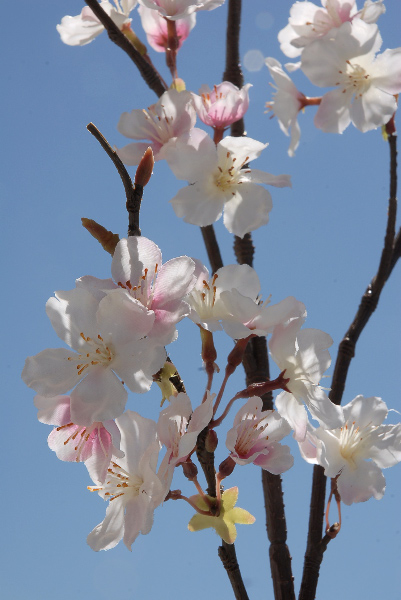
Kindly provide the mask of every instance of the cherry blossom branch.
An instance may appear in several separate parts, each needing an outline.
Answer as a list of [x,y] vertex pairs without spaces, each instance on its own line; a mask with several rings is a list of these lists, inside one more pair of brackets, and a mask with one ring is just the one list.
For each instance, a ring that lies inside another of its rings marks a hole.
[[123,163],[104,137],[93,123],[89,123],[87,126],[88,131],[96,138],[113,162],[119,174],[124,186],[126,197],[126,206],[129,216],[128,236],[138,236],[142,234],[139,225],[139,214],[143,193],[143,189],[150,179],[154,163],[153,154],[151,148],[147,149],[138,166],[134,185]]
[[[287,534],[281,478],[279,475],[273,475],[262,469],[262,484],[265,502],[267,532],[270,543],[269,553],[275,600],[294,600],[295,596],[291,563],[291,557],[286,542]],[[226,65],[224,75],[224,80],[229,81],[241,89],[244,82],[240,64],[239,41],[241,18],[241,0],[229,0],[226,42]],[[266,339],[261,337],[251,338],[248,344],[243,361],[247,384],[262,382],[270,378],[269,366]],[[247,233],[243,238],[235,237],[234,244],[234,251],[239,264],[253,265],[254,248],[251,235]],[[231,135],[239,137],[245,134],[244,120],[242,119],[231,125]],[[264,410],[273,408],[272,393],[268,392],[262,396]]]
[[133,45],[125,35],[120,30],[102,8],[97,0],[84,0],[105,28],[111,41],[123,50],[132,60],[138,69],[140,74],[150,89],[154,91],[159,98],[168,88],[167,86],[151,62],[148,56],[146,59]]
[[[350,364],[355,354],[356,344],[363,330],[377,306],[382,290],[396,263],[400,252],[400,233],[395,238],[395,229],[397,209],[397,158],[396,133],[388,135],[390,154],[390,191],[387,223],[383,249],[377,273],[371,281],[362,297],[358,310],[349,328],[339,346],[332,382],[332,387],[329,396],[332,402],[340,405]],[[322,540],[323,519],[325,500],[326,478],[322,467],[315,465],[313,474],[312,491],[307,545],[304,562],[303,576],[298,600],[313,600],[315,597],[321,563],[323,559],[323,554],[333,536],[328,531]]]

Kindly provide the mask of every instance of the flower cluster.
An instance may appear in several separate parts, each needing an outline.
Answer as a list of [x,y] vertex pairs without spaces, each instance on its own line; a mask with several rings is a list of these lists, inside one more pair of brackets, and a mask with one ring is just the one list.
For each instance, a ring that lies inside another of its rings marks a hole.
[[397,108],[396,96],[401,90],[401,48],[385,50],[382,54],[378,54],[383,42],[376,22],[385,9],[382,0],[375,2],[368,0],[362,10],[358,10],[354,0],[322,0],[322,8],[310,2],[296,2],[291,9],[289,23],[278,35],[282,51],[290,58],[300,56],[300,63],[287,65],[292,70],[300,68],[315,86],[334,88],[319,98],[309,98],[300,93],[278,61],[267,57],[266,64],[277,88],[274,100],[266,104],[277,117],[280,127],[287,136],[291,130],[291,142],[288,153],[292,156],[299,143],[300,133],[297,117],[300,110],[309,105],[319,105],[314,120],[316,126],[325,132],[342,133],[351,123],[363,133],[388,123]]
[[[122,539],[128,550],[139,535],[151,532],[155,509],[168,500],[185,500],[196,512],[187,526],[191,532],[212,527],[225,542],[232,545],[237,535],[235,523],[250,524],[255,520],[246,510],[236,507],[238,488],[223,489],[222,483],[237,467],[252,464],[278,476],[293,467],[294,459],[283,439],[292,433],[305,460],[320,465],[335,483],[339,499],[348,504],[383,497],[385,482],[381,470],[401,462],[401,425],[382,425],[389,411],[382,399],[357,397],[344,408],[333,403],[320,383],[331,364],[331,336],[318,329],[304,327],[307,314],[304,304],[291,295],[274,303],[262,300],[260,278],[249,264],[226,265],[211,273],[200,260],[183,255],[163,263],[160,248],[147,237],[121,239],[112,249],[111,278],[101,279],[88,275],[78,278],[73,290],[59,291],[46,303],[46,312],[55,331],[66,347],[47,349],[27,359],[21,377],[34,392],[39,421],[54,427],[47,442],[60,460],[84,463],[94,484],[87,488],[109,502],[105,518],[86,538],[95,551],[113,549]],[[240,238],[268,223],[272,197],[264,186],[291,187],[290,175],[274,175],[248,167],[269,145],[248,137],[224,136],[228,127],[240,121],[248,110],[250,83],[240,89],[228,81],[212,86],[202,85],[198,94],[188,91],[176,75],[176,53],[195,25],[195,13],[218,8],[225,0],[102,0],[99,6],[137,49],[141,46],[131,27],[131,14],[136,6],[150,46],[164,53],[174,81],[154,105],[121,114],[117,131],[134,141],[116,151],[127,166],[143,165],[143,154],[165,161],[178,180],[187,182],[170,201],[176,215],[188,223],[206,228],[222,217],[226,230]],[[401,48],[377,55],[382,42],[376,22],[384,10],[383,2],[368,0],[360,11],[353,0],[322,0],[322,8],[310,2],[296,2],[291,10],[289,24],[278,34],[283,52],[290,58],[301,57],[289,70],[300,68],[316,86],[335,87],[321,98],[309,98],[299,92],[277,59],[265,59],[278,91],[269,105],[285,134],[292,135],[289,152],[292,156],[299,143],[298,112],[310,105],[319,105],[314,122],[323,130],[342,133],[351,121],[362,132],[387,123],[396,109],[395,95],[401,91]],[[165,348],[178,339],[177,325],[185,318],[201,336],[201,353],[207,381],[198,398],[191,400]],[[226,384],[244,358],[248,343],[264,337],[279,375],[247,386],[226,400]],[[84,8],[79,16],[63,18],[57,30],[68,45],[86,45],[104,29],[102,23],[90,8]],[[145,395],[157,381],[168,404],[160,410],[156,421],[127,408],[128,392]],[[197,454],[215,456],[222,422],[227,426],[224,455],[219,467],[204,468],[209,490],[206,494],[198,480]],[[215,335],[228,336],[231,347],[220,386],[213,392],[222,359],[213,345]],[[198,493],[186,497],[172,486],[179,470]],[[197,118],[214,133],[195,127]],[[266,394],[277,391],[273,402],[266,404]],[[135,195],[145,184],[135,180]],[[235,403],[237,411],[230,423],[229,419]]]

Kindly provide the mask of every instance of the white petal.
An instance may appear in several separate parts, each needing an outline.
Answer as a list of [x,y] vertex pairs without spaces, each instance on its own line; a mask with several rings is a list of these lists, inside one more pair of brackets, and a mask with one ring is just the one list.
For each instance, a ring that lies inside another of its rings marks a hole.
[[181,189],[171,201],[175,214],[186,222],[196,225],[203,226],[211,225],[221,217],[225,199],[222,194],[217,194],[213,197],[206,194],[203,186],[196,183]]
[[356,469],[352,470],[347,467],[344,468],[337,482],[338,489],[342,500],[346,505],[350,505],[355,502],[363,502],[373,497],[380,500],[383,497],[386,485],[384,477],[380,469],[375,463],[371,462],[362,461]]
[[366,398],[361,395],[357,395],[353,400],[343,407],[345,420],[351,422],[355,421],[360,428],[363,428],[370,424],[374,426],[381,425],[387,416],[388,410],[386,403],[380,397],[370,397]]
[[[24,382],[38,393],[45,396],[55,396],[66,393],[75,386],[81,378],[76,367],[76,353],[65,349],[47,349],[32,357],[27,358],[21,375]],[[69,362],[69,358],[75,359]]]
[[397,109],[397,103],[393,95],[371,86],[361,97],[355,98],[350,109],[350,116],[353,123],[360,131],[365,132],[383,125],[387,123]]
[[291,176],[283,174],[278,176],[267,173],[263,171],[252,169],[247,177],[248,181],[255,183],[260,183],[274,186],[275,187],[292,187],[291,180]]
[[123,537],[124,525],[124,508],[122,502],[117,499],[107,505],[105,520],[96,526],[88,536],[87,541],[88,545],[95,551],[108,550],[116,546]]
[[162,259],[161,251],[158,246],[151,240],[142,236],[139,237],[133,236],[127,239],[122,239],[117,245],[113,257],[111,269],[112,275],[116,283],[121,283],[125,286],[128,281],[132,286],[136,286],[141,283],[141,279],[146,268],[150,274],[155,273],[156,265],[161,269]]
[[105,341],[112,343],[117,353],[124,352],[123,347],[126,345],[143,338],[149,333],[153,325],[155,318],[154,312],[150,311],[137,300],[131,297],[127,291],[120,289],[112,290],[99,304],[97,313],[97,317],[101,334]]
[[348,126],[350,122],[350,107],[352,92],[343,93],[342,88],[339,88],[331,91],[324,95],[314,119],[314,122],[317,127],[328,133],[342,133]]
[[71,400],[71,418],[74,423],[85,425],[98,421],[104,421],[113,419],[119,416],[123,413],[126,403],[128,394],[122,383],[110,369],[102,366],[91,366],[88,374],[74,389],[70,394]]
[[224,223],[229,232],[243,238],[245,234],[255,230],[269,222],[269,213],[272,208],[272,201],[270,193],[261,187],[251,183],[243,183],[238,189],[234,196],[226,203],[224,213]]
[[372,66],[371,74],[374,85],[384,91],[390,94],[397,94],[401,92],[401,48],[397,48],[395,49],[388,49],[378,56]]
[[303,441],[306,435],[308,420],[307,414],[304,406],[293,395],[283,391],[277,397],[275,401],[277,411],[289,424],[294,431],[294,438],[298,441]]

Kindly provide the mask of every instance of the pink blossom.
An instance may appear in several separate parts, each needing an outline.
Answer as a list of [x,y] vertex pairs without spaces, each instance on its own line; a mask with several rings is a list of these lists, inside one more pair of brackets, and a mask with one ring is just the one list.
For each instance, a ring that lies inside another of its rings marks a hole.
[[196,114],[194,109],[190,92],[171,89],[163,94],[156,104],[149,106],[147,110],[143,109],[135,109],[129,113],[122,113],[117,127],[119,132],[126,137],[136,140],[150,140],[145,142],[135,142],[116,150],[119,156],[125,165],[138,165],[144,153],[149,146],[152,148],[155,160],[164,158],[164,148],[174,143],[176,138],[191,131],[196,123]]
[[[165,52],[168,45],[167,23],[165,18],[161,16],[158,12],[143,5],[138,6],[138,12],[141,18],[142,26],[146,34],[149,45],[157,52]],[[178,40],[178,50],[185,40],[189,35],[196,23],[196,13],[193,13],[183,18],[176,20],[176,32]]]
[[204,10],[212,10],[218,7],[224,3],[224,0],[138,0],[142,5],[158,12],[163,17],[173,20],[181,19],[197,11]]
[[223,129],[242,118],[248,109],[249,103],[249,98],[248,91],[252,84],[246,85],[240,89],[230,82],[224,82],[214,86],[213,91],[206,85],[202,85],[199,91],[199,95],[193,94],[193,99],[196,112],[199,117],[205,124],[215,128]]
[[84,288],[97,295],[99,301],[109,290],[118,289],[123,291],[132,299],[147,310],[148,314],[154,314],[154,323],[146,336],[161,345],[167,345],[177,337],[176,325],[189,311],[188,303],[183,299],[191,291],[196,280],[194,274],[194,261],[188,257],[184,256],[173,258],[162,265],[162,255],[160,250],[154,242],[142,236],[138,237],[133,236],[127,239],[122,239],[117,245],[113,255],[111,270],[114,281],[110,279],[102,280],[90,276],[86,276],[78,280],[77,285]]
[[282,446],[279,442],[291,432],[291,427],[276,411],[270,410],[262,411],[262,399],[256,396],[250,398],[247,402],[238,412],[235,417],[233,427],[227,434],[226,445],[231,452],[230,456],[237,464],[242,465],[252,463],[274,474],[279,474],[292,467],[294,461],[288,446]]
[[166,354],[163,346],[155,344],[147,336],[154,323],[155,315],[121,289],[111,290],[100,300],[85,287],[78,287],[72,290],[56,292],[56,298],[50,298],[46,306],[47,313],[57,334],[72,350],[62,348],[45,350],[27,359],[22,374],[24,382],[42,396],[51,397],[71,391],[71,421],[76,424],[86,426],[91,423],[113,419],[123,413],[127,399],[127,393],[124,384],[133,392],[142,393],[149,390],[153,380],[153,375],[164,365]]
[[132,411],[127,411],[115,421],[121,433],[121,447],[125,456],[111,461],[104,484],[87,487],[91,491],[97,491],[104,500],[109,500],[105,519],[94,528],[87,538],[88,545],[95,551],[106,550],[114,548],[122,538],[128,550],[140,533],[144,535],[149,533],[153,524],[153,511],[164,499],[168,491],[156,474],[156,470],[160,446],[156,433],[156,423]]
[[159,469],[158,474],[161,479],[166,482],[167,487],[170,487],[174,469],[178,463],[184,462],[190,453],[194,450],[199,433],[208,425],[212,418],[213,414],[213,404],[214,395],[208,394],[207,399],[193,411],[189,397],[185,393],[181,393],[176,397],[171,397],[169,406],[160,413],[157,429],[159,438],[161,442],[166,448],[166,452]]
[[123,454],[119,449],[120,441],[120,433],[114,421],[96,422],[84,426],[75,424],[71,420],[70,397],[66,396],[46,397],[37,395],[34,400],[35,405],[38,409],[38,420],[43,423],[56,426],[48,436],[49,448],[54,451],[59,459],[65,461],[84,462],[92,479],[98,483],[104,482],[112,455],[122,458]]

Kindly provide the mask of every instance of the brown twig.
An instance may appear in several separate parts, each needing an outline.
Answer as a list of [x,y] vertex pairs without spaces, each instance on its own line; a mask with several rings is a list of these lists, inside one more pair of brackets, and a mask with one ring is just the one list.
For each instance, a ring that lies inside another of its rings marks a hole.
[[132,44],[102,8],[97,0],[85,0],[86,4],[90,7],[93,12],[105,28],[111,41],[123,50],[132,60],[138,69],[140,74],[150,89],[159,97],[166,91],[167,87],[160,75],[148,59],[144,58],[136,48]]
[[228,544],[222,540],[222,544],[218,550],[218,554],[226,571],[233,589],[236,600],[248,600],[248,595],[242,579],[241,573],[240,572],[234,544]]
[[[329,396],[332,402],[339,405],[342,399],[349,367],[355,352],[356,344],[363,330],[377,306],[382,290],[396,263],[400,252],[400,233],[395,238],[395,228],[397,208],[397,157],[396,134],[388,135],[390,154],[390,192],[386,232],[378,270],[363,295],[357,312],[348,330],[340,343],[333,375],[331,392]],[[323,519],[325,499],[326,478],[322,467],[314,466],[308,537],[299,600],[313,600],[315,597],[321,563],[323,559],[323,553],[332,537],[325,535],[322,540]]]
[[123,163],[104,137],[93,123],[89,123],[87,126],[88,131],[96,138],[113,162],[119,174],[124,186],[126,197],[126,204],[129,215],[129,221],[128,236],[135,236],[142,235],[139,226],[139,213],[143,190],[143,186],[137,184],[133,185],[132,181]]
[[223,263],[221,255],[220,250],[216,237],[213,225],[207,225],[209,226],[200,227],[206,249],[213,274],[220,268],[223,266]]

